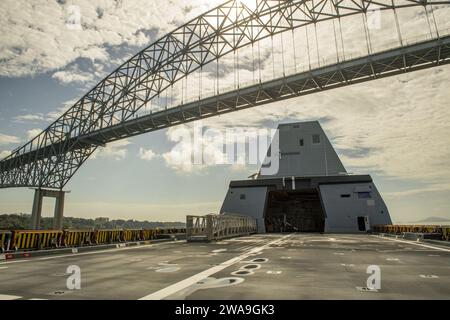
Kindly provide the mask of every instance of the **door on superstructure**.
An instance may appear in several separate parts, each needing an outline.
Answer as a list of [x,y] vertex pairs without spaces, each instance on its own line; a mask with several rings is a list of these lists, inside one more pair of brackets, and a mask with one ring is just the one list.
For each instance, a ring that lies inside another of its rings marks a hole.
[[365,231],[370,231],[371,229],[369,216],[365,216],[364,218],[365,224]]
[[318,191],[315,189],[308,189],[306,190],[290,191],[282,190],[270,191],[268,195],[268,199],[265,211],[264,217],[266,232],[324,232],[325,218]]
[[367,218],[363,216],[359,216],[357,217],[358,229],[360,231],[366,231],[366,219],[364,218]]

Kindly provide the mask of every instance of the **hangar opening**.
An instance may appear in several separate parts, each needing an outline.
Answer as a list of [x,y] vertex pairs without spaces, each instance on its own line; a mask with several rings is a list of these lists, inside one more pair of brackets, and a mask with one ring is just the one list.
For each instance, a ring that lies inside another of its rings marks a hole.
[[268,200],[264,216],[265,227],[267,232],[324,232],[325,220],[325,216],[318,191],[314,189],[297,191],[270,191],[268,195]]

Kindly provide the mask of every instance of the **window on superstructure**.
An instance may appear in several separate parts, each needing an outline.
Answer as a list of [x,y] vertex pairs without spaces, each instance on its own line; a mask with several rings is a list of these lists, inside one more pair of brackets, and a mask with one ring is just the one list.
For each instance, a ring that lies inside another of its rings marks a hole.
[[366,199],[371,198],[371,193],[369,192],[358,192],[358,198],[362,199]]
[[320,135],[316,134],[312,135],[312,143],[315,144],[319,144],[320,142]]

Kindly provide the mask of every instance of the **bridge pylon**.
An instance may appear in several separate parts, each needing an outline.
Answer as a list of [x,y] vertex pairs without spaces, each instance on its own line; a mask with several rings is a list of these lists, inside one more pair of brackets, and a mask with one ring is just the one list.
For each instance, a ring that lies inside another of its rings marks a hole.
[[36,230],[40,229],[40,222],[42,210],[43,197],[47,197],[56,198],[54,213],[53,226],[53,230],[62,230],[63,226],[63,221],[64,205],[65,193],[68,191],[37,188],[35,191],[32,212],[30,224],[30,230]]

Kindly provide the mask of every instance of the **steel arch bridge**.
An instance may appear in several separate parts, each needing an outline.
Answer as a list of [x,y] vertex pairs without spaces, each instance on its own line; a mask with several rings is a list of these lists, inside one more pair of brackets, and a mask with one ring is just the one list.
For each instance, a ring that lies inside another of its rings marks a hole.
[[[230,0],[192,20],[161,38],[134,56],[106,77],[40,134],[23,146],[17,149],[0,162],[0,188],[17,187],[39,187],[62,189],[81,166],[97,148],[113,141],[199,119],[271,102],[402,73],[450,63],[450,36],[441,34],[436,24],[433,8],[450,5],[450,1],[405,0],[256,0],[252,8],[243,1]],[[308,70],[265,81],[260,80],[255,84],[220,93],[216,90],[213,96],[199,99],[142,115],[139,111],[172,87],[175,83],[185,80],[189,75],[215,63],[219,69],[219,59],[235,52],[239,49],[251,46],[276,35],[303,28],[314,27],[328,21],[338,24],[345,18],[356,15],[362,16],[367,51],[365,55],[353,59],[337,56],[335,63],[313,67],[310,62]],[[393,33],[398,33],[398,46],[375,53],[371,48],[367,17],[374,5],[381,12],[389,11],[394,14],[397,24]],[[430,38],[413,43],[406,43],[402,37],[396,13],[411,7],[423,8],[430,30]]]

